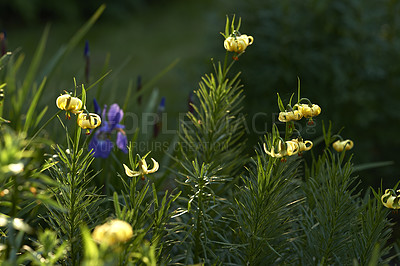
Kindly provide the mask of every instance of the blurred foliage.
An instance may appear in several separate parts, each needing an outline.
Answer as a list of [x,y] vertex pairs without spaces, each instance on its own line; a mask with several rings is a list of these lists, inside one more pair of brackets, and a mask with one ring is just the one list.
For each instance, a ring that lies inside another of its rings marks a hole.
[[72,21],[76,20],[81,21],[87,18],[98,8],[100,4],[106,4],[108,7],[107,17],[114,19],[120,19],[128,17],[131,13],[139,10],[155,2],[160,2],[160,0],[122,0],[116,1],[106,0],[102,1],[90,0],[84,1],[72,0],[56,1],[58,2],[47,0],[33,0],[29,1],[19,0],[13,1],[0,1],[0,24],[7,24],[11,23],[25,25],[44,22],[50,21]]
[[[238,15],[246,19],[246,32],[253,34],[255,41],[253,47],[241,60],[249,67],[243,74],[243,79],[246,84],[246,104],[251,118],[259,111],[267,112],[267,122],[276,110],[276,98],[271,96],[277,91],[283,97],[288,99],[296,84],[297,75],[301,79],[303,91],[322,106],[322,113],[317,121],[317,128],[321,128],[318,123],[323,119],[335,121],[334,126],[337,131],[344,124],[346,137],[355,140],[355,163],[388,160],[396,160],[395,151],[392,147],[400,144],[397,133],[399,114],[393,111],[393,107],[398,105],[400,94],[398,88],[400,84],[398,59],[400,55],[400,21],[397,15],[400,10],[400,1],[334,1],[330,0],[282,1],[257,1],[251,0],[240,4]],[[376,169],[362,174],[376,179],[368,180],[377,186],[383,176],[396,178],[395,171],[393,167]],[[262,128],[266,122],[258,119],[256,128]],[[312,132],[311,137],[316,137],[319,132]]]

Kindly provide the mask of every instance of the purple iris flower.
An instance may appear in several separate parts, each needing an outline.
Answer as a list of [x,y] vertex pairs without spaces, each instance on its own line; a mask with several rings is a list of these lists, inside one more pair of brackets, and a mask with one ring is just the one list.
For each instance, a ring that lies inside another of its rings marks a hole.
[[[107,158],[113,148],[114,144],[111,140],[111,134],[116,131],[117,132],[116,143],[117,147],[125,153],[129,153],[128,152],[127,144],[128,145],[127,137],[124,131],[124,125],[121,125],[120,123],[123,117],[123,110],[118,106],[119,105],[115,103],[110,106],[107,113],[107,106],[105,105],[102,112],[102,122],[101,127],[96,130],[89,144],[88,149],[93,151],[93,157]],[[96,113],[100,114],[100,108],[96,100],[94,98],[94,107]]]

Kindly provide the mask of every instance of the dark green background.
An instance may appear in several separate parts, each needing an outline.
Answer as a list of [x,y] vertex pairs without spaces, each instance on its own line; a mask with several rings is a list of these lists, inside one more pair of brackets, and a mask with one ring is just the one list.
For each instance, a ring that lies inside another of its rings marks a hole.
[[[167,96],[168,129],[177,128],[177,116],[187,110],[187,96],[190,91],[197,88],[197,84],[203,74],[211,71],[210,57],[223,61],[223,37],[218,33],[224,30],[225,15],[235,15],[242,18],[241,32],[254,37],[254,42],[234,67],[235,71],[242,71],[249,135],[249,146],[254,145],[265,130],[270,130],[278,109],[276,101],[277,91],[286,102],[297,87],[297,77],[301,79],[302,96],[322,106],[322,113],[316,120],[316,127],[307,129],[303,121],[303,134],[313,140],[321,134],[321,122],[332,120],[334,132],[343,127],[342,136],[354,140],[354,164],[382,161],[394,161],[393,165],[357,173],[366,180],[362,183],[379,187],[382,179],[384,188],[395,185],[399,176],[399,132],[400,113],[398,109],[400,98],[400,33],[400,3],[396,1],[350,0],[258,1],[254,0],[242,1],[143,1],[124,0],[108,2],[106,12],[87,36],[90,43],[92,64],[91,73],[92,80],[99,76],[106,57],[110,53],[110,68],[116,70],[126,61],[122,70],[113,72],[101,95],[100,104],[122,103],[129,82],[135,83],[138,75],[142,75],[144,82],[148,81],[176,58],[181,58],[180,63],[157,84],[161,96]],[[101,3],[97,1],[18,1],[0,2],[0,27],[7,31],[9,51],[21,47],[29,62],[45,24],[52,21],[52,26],[47,51],[48,59],[68,39]],[[55,95],[72,86],[72,77],[83,80],[83,42],[80,50],[75,50],[47,85],[54,87]],[[49,95],[42,100],[42,104],[48,104],[53,108],[53,96]],[[160,139],[167,141],[173,137],[166,135]]]

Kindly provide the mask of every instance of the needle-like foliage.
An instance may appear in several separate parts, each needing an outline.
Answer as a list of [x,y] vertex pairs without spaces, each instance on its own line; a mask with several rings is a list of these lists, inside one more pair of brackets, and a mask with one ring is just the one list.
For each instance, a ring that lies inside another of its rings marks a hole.
[[83,256],[82,252],[83,246],[80,228],[82,225],[86,225],[92,226],[96,224],[98,219],[104,218],[98,207],[101,201],[97,188],[89,185],[95,176],[89,168],[94,158],[85,148],[79,146],[79,141],[81,132],[81,128],[76,126],[74,141],[71,139],[65,126],[68,150],[57,145],[56,152],[58,160],[52,167],[50,172],[53,178],[60,184],[59,188],[51,189],[55,198],[59,205],[64,207],[65,211],[52,208],[49,205],[49,216],[43,218],[54,228],[60,228],[57,232],[60,239],[68,243],[70,251],[70,255],[66,261],[72,265],[78,265]]
[[359,200],[360,193],[356,191],[357,187],[357,178],[353,175],[352,165],[350,159],[345,162],[343,154],[338,156],[326,151],[317,161],[313,161],[311,168],[307,171],[305,180],[301,186],[306,198],[305,204],[302,206],[301,217],[298,221],[300,233],[299,241],[295,243],[298,263],[303,264],[317,263],[323,265],[331,264],[346,265],[351,264],[355,261],[363,265],[370,263],[374,248],[378,245],[378,259],[388,252],[384,247],[390,233],[386,217],[387,213],[382,210],[382,206],[373,202],[369,199]]
[[[245,133],[245,122],[241,104],[243,97],[238,73],[230,80],[227,75],[234,61],[227,67],[228,52],[224,66],[214,64],[215,74],[205,75],[199,84],[199,88],[195,93],[198,103],[193,105],[193,113],[189,112],[187,116],[188,120],[181,120],[179,135],[179,153],[178,160],[181,170],[178,182],[184,184],[182,196],[186,203],[188,216],[182,216],[182,221],[187,230],[183,240],[187,245],[187,252],[183,255],[185,263],[194,263],[224,260],[225,255],[229,256],[229,252],[227,248],[230,244],[229,238],[230,230],[228,226],[229,222],[226,214],[230,213],[229,206],[233,200],[232,193],[233,184],[238,181],[238,173],[244,170],[243,166],[247,162],[244,155]],[[217,250],[221,250],[221,254],[217,255]],[[194,244],[189,246],[189,242]]]
[[299,167],[300,163],[299,159],[295,157],[283,162],[281,160],[268,156],[263,152],[257,152],[255,159],[251,162],[248,168],[248,173],[242,177],[244,185],[240,186],[236,198],[236,211],[237,227],[235,230],[240,245],[236,252],[238,256],[243,264],[254,265],[266,264],[271,265],[278,262],[283,263],[288,256],[290,240],[294,237],[293,226],[296,216],[295,208],[299,207],[300,200],[298,191],[298,176],[302,172]]

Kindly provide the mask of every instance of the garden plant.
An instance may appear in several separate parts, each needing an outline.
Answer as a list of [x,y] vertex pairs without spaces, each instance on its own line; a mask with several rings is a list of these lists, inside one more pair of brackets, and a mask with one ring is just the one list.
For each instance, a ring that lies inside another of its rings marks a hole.
[[[212,72],[204,75],[188,101],[188,111],[180,118],[179,125],[165,152],[141,149],[141,142],[156,142],[159,135],[163,133],[163,117],[168,98],[159,96],[154,84],[174,66],[175,61],[143,86],[139,77],[137,91],[130,87],[120,102],[100,102],[96,96],[106,89],[104,81],[110,77],[108,69],[94,81],[89,80],[90,61],[89,44],[85,43],[85,71],[82,78],[71,77],[71,88],[47,88],[47,81],[69,53],[84,40],[86,34],[105,9],[102,5],[91,18],[55,56],[39,70],[50,30],[45,28],[34,57],[24,76],[19,71],[25,59],[21,51],[4,51],[0,60],[0,240],[0,265],[368,265],[387,264],[396,261],[399,253],[396,239],[392,237],[392,224],[389,216],[400,208],[400,192],[397,188],[361,189],[362,179],[354,173],[352,148],[357,145],[357,139],[346,139],[346,130],[333,131],[332,121],[322,121],[318,116],[325,111],[319,95],[308,95],[306,87],[301,87],[301,77],[293,77],[293,92],[288,99],[275,92],[268,97],[276,99],[275,120],[267,134],[258,136],[257,145],[249,148],[247,118],[242,106],[248,88],[233,70],[241,67],[241,61],[258,41],[250,32],[240,32],[241,20],[234,16],[226,17],[226,26],[220,36],[222,60],[211,59]],[[137,127],[133,133],[126,130],[125,122],[132,103],[136,105],[136,112],[155,114],[151,129]],[[321,134],[305,134],[308,128],[319,127]],[[38,103],[43,96],[50,100],[43,109]]]

